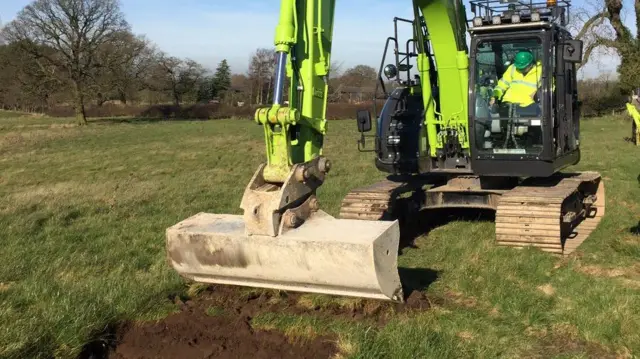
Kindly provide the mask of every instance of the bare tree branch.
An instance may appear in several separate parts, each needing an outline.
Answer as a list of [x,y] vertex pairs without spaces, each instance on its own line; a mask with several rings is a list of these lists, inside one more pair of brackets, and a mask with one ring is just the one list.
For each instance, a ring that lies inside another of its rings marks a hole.
[[587,64],[593,52],[600,47],[604,47],[613,49],[617,49],[618,44],[614,40],[599,38],[593,42],[586,46],[584,52],[583,56],[584,60],[583,63],[579,64],[578,69],[582,67]]
[[575,39],[582,40],[588,32],[594,30],[592,29],[602,24],[606,19],[608,14],[606,10],[595,15],[590,18],[582,25],[582,29],[575,35]]

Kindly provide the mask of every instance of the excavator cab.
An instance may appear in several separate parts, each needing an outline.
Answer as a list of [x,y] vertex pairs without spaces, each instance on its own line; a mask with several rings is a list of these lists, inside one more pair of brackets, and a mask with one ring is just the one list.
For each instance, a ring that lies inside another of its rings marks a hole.
[[[385,102],[380,111],[374,106],[374,113],[378,113],[375,137],[376,166],[382,171],[397,175],[410,175],[430,173],[472,174],[482,176],[546,177],[580,161],[579,131],[580,109],[577,93],[576,63],[582,61],[582,42],[573,39],[565,27],[568,21],[569,1],[552,4],[537,2],[515,2],[498,0],[470,2],[474,16],[468,29],[471,39],[468,54],[468,78],[465,88],[468,92],[468,108],[466,128],[448,124],[452,122],[441,115],[432,120],[425,118],[425,106],[433,101],[435,113],[440,115],[441,89],[446,78],[439,73],[438,59],[432,52],[432,40],[421,41],[417,35],[422,31],[427,39],[429,24],[420,16],[414,20],[394,19],[395,35],[387,40],[379,75],[378,88],[384,96]],[[420,56],[421,51],[430,63],[426,79],[416,75],[413,82],[409,61]],[[398,46],[403,42],[398,39],[397,21],[409,22],[414,28],[414,38],[406,40],[406,48]],[[518,74],[515,64],[516,56],[523,52],[531,55],[532,60],[526,75]],[[390,45],[395,45],[395,64],[387,64],[386,54]],[[425,102],[424,89],[431,86],[429,99]],[[367,116],[359,113],[357,121],[367,123]],[[435,137],[428,132],[437,127],[436,144],[431,143]],[[366,150],[363,130],[359,149]],[[394,80],[394,87],[389,86],[389,80]],[[420,80],[430,82],[421,86]],[[429,151],[430,146],[436,147],[435,151]]]
[[[506,176],[547,177],[568,166],[578,163],[580,157],[579,134],[580,106],[577,94],[576,64],[582,60],[582,42],[571,39],[571,35],[565,28],[567,7],[560,6],[539,8],[527,5],[518,7],[512,6],[498,15],[490,15],[499,12],[501,5],[484,2],[470,2],[477,12],[471,28],[469,101],[475,105],[469,107],[469,119],[472,150],[472,167],[475,174],[489,176]],[[527,52],[533,56],[533,65],[523,84],[523,76],[517,76],[514,61],[519,52]],[[506,89],[503,99],[516,99],[522,102],[504,101],[493,96],[496,88]],[[491,74],[491,85],[487,87],[486,74]],[[509,96],[509,92],[520,92],[514,96]]]

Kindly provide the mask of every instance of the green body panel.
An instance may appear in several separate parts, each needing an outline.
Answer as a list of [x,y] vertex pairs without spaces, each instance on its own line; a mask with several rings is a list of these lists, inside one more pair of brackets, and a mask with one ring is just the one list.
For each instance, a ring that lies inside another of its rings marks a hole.
[[457,130],[459,137],[459,141],[464,149],[469,149],[468,110],[468,82],[469,78],[468,51],[466,44],[466,21],[463,5],[457,0],[414,0],[414,7],[420,11],[425,20],[429,38],[435,57],[435,61],[438,73],[437,83],[439,89],[440,111],[433,116],[430,111],[432,104],[430,84],[428,73],[428,62],[423,54],[418,60],[423,86],[423,96],[427,110],[425,120],[429,138],[430,156],[436,156],[436,151],[444,146],[442,134],[444,130],[451,129]]
[[[437,144],[436,123],[435,104],[432,92],[429,72],[431,68],[428,56],[424,53],[418,53],[417,65],[422,81],[422,94],[425,111],[425,122],[424,133],[421,134],[419,151],[422,154],[432,155],[435,151],[435,145]],[[427,150],[427,143],[430,144]]]

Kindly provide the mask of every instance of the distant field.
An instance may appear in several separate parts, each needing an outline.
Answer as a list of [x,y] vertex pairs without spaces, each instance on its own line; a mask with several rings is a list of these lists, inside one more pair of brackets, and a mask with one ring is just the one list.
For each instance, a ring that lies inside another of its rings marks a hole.
[[[219,121],[129,122],[95,121],[86,127],[69,127],[73,120],[8,116],[0,113],[0,298],[0,357],[31,358],[75,358],[87,342],[122,320],[157,320],[182,308],[172,298],[180,294],[186,301],[188,288],[165,263],[164,229],[200,211],[240,214],[239,204],[245,185],[265,156],[261,128],[250,121]],[[251,326],[278,330],[288,336],[309,337],[325,335],[335,337],[343,357],[355,358],[566,357],[629,357],[640,353],[640,192],[640,148],[624,140],[630,133],[630,123],[613,117],[582,121],[583,158],[577,169],[600,171],[606,181],[607,213],[598,229],[571,258],[561,259],[535,251],[495,247],[493,222],[471,218],[432,219],[443,223],[417,239],[414,247],[406,248],[398,260],[402,268],[427,268],[438,277],[425,291],[432,304],[430,309],[397,314],[381,325],[368,321],[346,320],[339,316],[317,318],[314,313],[252,312]],[[385,178],[374,167],[371,156],[356,149],[357,130],[354,121],[331,121],[325,154],[333,160],[333,170],[318,195],[324,210],[336,216],[342,199],[350,189]],[[333,301],[346,308],[355,301],[304,295],[295,300],[309,308]],[[230,310],[223,304],[210,310],[213,314]]]
[[23,113],[19,112],[11,111],[0,110],[0,119],[7,120],[27,117],[30,115]]

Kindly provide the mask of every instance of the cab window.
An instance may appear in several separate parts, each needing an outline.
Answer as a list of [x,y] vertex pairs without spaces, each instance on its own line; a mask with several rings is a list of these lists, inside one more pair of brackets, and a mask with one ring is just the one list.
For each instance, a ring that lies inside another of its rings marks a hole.
[[494,40],[485,40],[477,43],[476,54],[475,73],[470,75],[475,76],[475,114],[476,148],[482,152],[488,152],[494,154],[519,154],[536,155],[542,153],[543,145],[541,94],[543,62],[542,55],[542,44],[539,38],[526,38],[528,39]]

